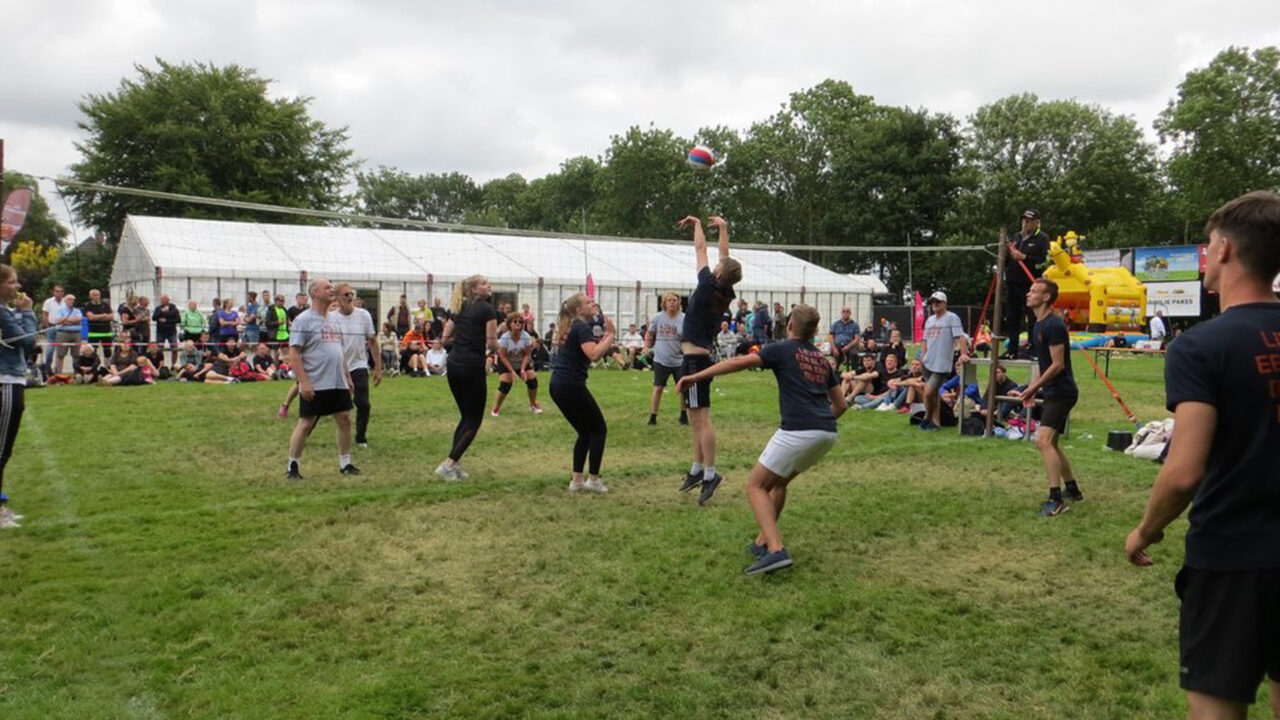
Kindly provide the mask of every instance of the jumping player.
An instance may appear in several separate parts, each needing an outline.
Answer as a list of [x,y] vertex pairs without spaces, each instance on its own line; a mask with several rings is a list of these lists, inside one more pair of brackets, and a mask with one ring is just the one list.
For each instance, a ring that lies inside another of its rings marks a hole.
[[[733,288],[742,278],[741,263],[729,257],[729,235],[726,220],[719,216],[710,217],[709,224],[718,231],[718,262],[714,270],[709,267],[705,236],[699,217],[687,216],[678,223],[681,228],[693,228],[693,239],[696,258],[697,286],[690,297],[681,332],[682,376],[692,375],[712,366],[711,354],[721,317],[735,296]],[[679,491],[687,492],[701,485],[699,505],[709,501],[723,479],[715,470],[716,437],[710,414],[710,375],[697,383],[682,383],[692,431],[692,465]]]
[[[652,317],[644,337],[644,354],[652,354],[654,378],[648,425],[653,426],[657,424],[657,415],[668,378],[678,381],[681,376],[682,357],[680,340],[684,316],[680,309],[680,297],[674,292],[667,292],[663,297],[663,310]],[[688,417],[683,395],[680,396],[681,408],[679,420],[680,425],[689,425]]]
[[449,454],[436,469],[436,473],[446,481],[465,480],[469,475],[459,467],[459,461],[474,439],[483,420],[487,394],[485,363],[487,351],[496,349],[497,314],[490,301],[491,293],[490,283],[484,276],[477,274],[459,281],[455,286],[450,306],[450,316],[444,325],[442,340],[444,345],[451,345],[447,360],[446,378],[460,415]]
[[[499,384],[492,409],[490,413],[493,418],[499,416],[500,410],[516,379],[524,380],[527,389],[529,400],[529,410],[535,414],[541,414],[542,410],[537,400],[538,381],[536,373],[531,366],[532,338],[525,330],[525,317],[517,312],[507,316],[506,329],[499,338],[497,353],[500,373]],[[513,354],[519,363],[518,369],[512,363]]]
[[1038,515],[1045,517],[1056,516],[1069,509],[1063,498],[1076,502],[1084,500],[1066,454],[1059,445],[1059,437],[1065,432],[1068,416],[1078,399],[1078,390],[1072,373],[1070,339],[1066,325],[1051,308],[1058,295],[1058,285],[1050,279],[1038,278],[1027,293],[1026,303],[1036,318],[1032,331],[1032,343],[1040,370],[1039,376],[1021,391],[1009,391],[1012,397],[1022,397],[1025,406],[1032,407],[1037,391],[1044,391],[1040,425],[1036,434],[1036,446],[1041,455],[1049,486],[1049,497],[1042,505]]
[[[550,384],[550,396],[577,434],[573,452],[571,481],[567,490],[574,493],[586,490],[602,494],[610,491],[599,476],[607,434],[607,425],[602,413],[587,385],[588,371],[591,363],[599,360],[608,353],[614,342],[615,329],[611,319],[604,318],[603,326],[592,320],[600,315],[598,304],[581,292],[570,297],[562,304],[557,325],[559,335],[556,339],[560,348],[554,360]],[[584,481],[584,465],[587,473]]]
[[1272,288],[1280,269],[1280,195],[1259,190],[1226,203],[1209,218],[1204,287],[1219,294],[1222,315],[1189,329],[1170,345],[1165,368],[1167,408],[1174,413],[1176,429],[1140,523],[1126,538],[1126,554],[1133,565],[1148,566],[1154,562],[1145,549],[1162,540],[1165,529],[1191,504],[1183,565],[1175,581],[1181,603],[1179,675],[1192,718],[1244,719],[1264,677],[1269,677],[1271,716],[1280,717],[1280,489],[1276,447],[1280,446],[1280,305]]
[[758,459],[747,480],[746,493],[761,532],[747,549],[757,560],[744,571],[750,575],[770,572],[792,566],[793,562],[782,542],[777,522],[785,504],[788,484],[799,474],[819,461],[835,444],[837,437],[837,419],[846,411],[846,404],[834,371],[822,353],[810,341],[818,327],[820,317],[815,309],[806,305],[796,305],[788,319],[786,340],[765,345],[758,352],[735,357],[680,379],[678,386],[682,389],[717,376],[752,368],[773,369],[778,386],[781,424]]

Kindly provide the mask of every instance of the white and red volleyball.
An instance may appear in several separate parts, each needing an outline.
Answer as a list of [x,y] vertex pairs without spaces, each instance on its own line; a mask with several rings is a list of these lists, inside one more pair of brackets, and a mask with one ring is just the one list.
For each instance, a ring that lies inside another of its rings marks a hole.
[[686,162],[695,169],[703,171],[709,170],[716,162],[716,157],[712,150],[706,146],[700,145],[689,150],[686,158]]

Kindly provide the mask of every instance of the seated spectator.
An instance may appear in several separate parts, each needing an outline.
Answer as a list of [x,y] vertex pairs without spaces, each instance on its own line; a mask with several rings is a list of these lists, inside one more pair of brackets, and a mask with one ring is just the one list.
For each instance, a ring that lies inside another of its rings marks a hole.
[[74,381],[80,384],[89,384],[96,383],[106,374],[106,370],[101,366],[101,362],[93,346],[87,343],[82,343],[79,347],[79,353],[74,359],[72,366]]
[[150,363],[149,359],[144,353],[138,357],[137,366],[146,384],[155,384],[158,378],[159,372],[164,367],[158,368]]
[[882,404],[881,409],[885,408],[903,413],[908,412],[912,403],[923,403],[925,383],[923,377],[923,364],[919,358],[912,359],[906,372],[896,379],[888,379],[886,384],[890,392]]
[[716,335],[716,345],[722,360],[734,357],[735,356],[739,339],[738,335],[731,330],[729,322],[722,320],[720,332]]
[[261,380],[280,379],[286,379],[280,375],[280,370],[272,357],[269,345],[265,342],[259,342],[256,347],[256,351],[250,362],[252,370],[259,375]]
[[[872,379],[869,385],[864,385],[864,392],[854,396],[854,407],[861,409],[868,409],[882,405],[889,395],[888,380],[893,379],[897,380],[902,378],[903,374],[897,366],[897,359],[895,355],[888,355],[888,365],[875,364],[876,377]],[[864,356],[871,356],[869,352]],[[870,340],[874,343],[874,337]]]
[[409,347],[411,343],[417,342],[420,349],[428,346],[428,342],[426,331],[421,325],[415,325],[411,330],[403,335],[400,339],[400,347],[402,350]]
[[240,381],[233,374],[233,370],[241,370],[240,366],[246,359],[245,353],[239,345],[238,338],[233,336],[227,338],[225,344],[219,349],[215,350],[212,368],[205,373],[204,381],[208,383],[219,383],[230,384]]
[[533,339],[533,343],[530,355],[530,363],[535,371],[545,371],[550,369],[551,361],[550,355],[542,339],[531,333]]
[[425,368],[428,374],[433,375],[445,375],[447,370],[446,368],[447,354],[440,339],[433,340],[430,349],[425,356]]
[[176,378],[181,382],[196,380],[196,375],[205,369],[204,355],[196,346],[195,341],[188,339],[183,341],[175,374]]
[[634,361],[644,347],[644,340],[643,335],[639,332],[636,323],[631,323],[627,331],[620,336],[619,345],[622,350],[622,359],[626,368],[630,368],[634,366]]
[[881,346],[878,341],[873,335],[864,339],[863,344],[864,348],[863,352],[871,354],[876,357],[878,362],[881,355]]
[[889,331],[889,339],[888,343],[880,347],[879,354],[879,358],[882,366],[885,362],[886,355],[892,354],[897,356],[898,367],[905,370],[908,366],[907,359],[907,351],[901,337],[901,333],[898,330],[894,329]]
[[108,367],[108,373],[101,379],[106,385],[135,386],[147,384],[145,376],[138,363],[140,357],[131,341],[131,334],[127,331],[122,331],[114,348]]
[[147,344],[146,349],[143,355],[148,361],[149,365],[156,372],[156,379],[161,380],[168,380],[172,375],[170,369],[164,362],[164,355],[163,351],[157,343],[152,342]]
[[846,398],[847,404],[852,405],[855,398],[860,395],[868,394],[880,377],[880,369],[877,363],[875,354],[865,353],[860,356],[861,365],[859,369],[842,373],[841,378],[842,390]]
[[425,377],[427,374],[425,360],[425,352],[421,341],[414,339],[401,352],[399,366],[401,371],[411,377]]
[[895,410],[894,400],[903,380],[907,377],[907,370],[898,364],[898,355],[889,353],[884,356],[883,362],[879,365],[880,379],[884,381],[884,392],[880,394],[864,395],[867,400],[860,405],[865,409],[873,407],[878,410],[885,411]]
[[391,375],[398,374],[397,352],[399,347],[399,340],[393,325],[389,322],[383,324],[382,331],[377,336],[376,340],[382,356],[382,363],[384,370]]
[[989,324],[984,322],[975,335],[973,339],[972,350],[976,353],[980,352],[985,353],[989,353],[991,349],[991,332]]
[[[1008,377],[1006,368],[998,362],[995,369],[995,397],[1008,396],[1011,391],[1019,388],[1018,384]],[[979,392],[977,383],[971,383],[965,387],[965,395],[974,402],[977,414],[985,418],[987,414],[986,403],[986,394]],[[997,410],[995,421],[1004,422],[1011,413],[1015,411],[1019,404],[1011,401],[998,401]]]

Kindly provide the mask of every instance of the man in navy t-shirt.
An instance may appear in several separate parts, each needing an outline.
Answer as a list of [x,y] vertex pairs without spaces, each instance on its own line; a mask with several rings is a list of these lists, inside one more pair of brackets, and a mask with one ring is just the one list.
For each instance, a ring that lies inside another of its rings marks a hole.
[[1175,430],[1166,461],[1158,474],[1142,520],[1126,539],[1127,558],[1138,567],[1153,564],[1145,549],[1163,538],[1164,529],[1191,503],[1184,564],[1174,586],[1181,601],[1179,674],[1193,717],[1244,718],[1265,673],[1269,677],[1272,714],[1280,718],[1280,462],[1280,305],[1271,286],[1280,269],[1280,194],[1259,191],[1239,197],[1217,210],[1208,221],[1204,287],[1219,294],[1222,315],[1189,329],[1170,345],[1166,360],[1167,408],[1175,413]]
[[845,412],[846,404],[835,374],[823,353],[810,342],[819,325],[819,313],[809,305],[796,305],[788,321],[788,339],[763,346],[758,352],[731,358],[680,380],[679,387],[683,389],[712,377],[751,368],[773,369],[778,384],[781,424],[762,453],[748,478],[746,492],[760,531],[747,550],[757,559],[744,572],[754,575],[790,567],[793,563],[781,540],[777,522],[785,502],[788,482],[821,459],[835,443],[837,436],[837,419]]
[[[742,279],[742,268],[738,261],[730,257],[727,221],[717,215],[709,219],[709,224],[718,230],[718,263],[713,271],[709,266],[705,238],[699,217],[687,216],[679,222],[680,227],[692,227],[697,271],[697,286],[690,296],[681,330],[682,376],[696,373],[711,366],[711,353],[722,316],[735,296],[733,286]],[[693,455],[691,467],[679,491],[686,492],[701,486],[698,504],[705,504],[712,496],[723,479],[715,470],[716,437],[710,414],[710,378],[685,386],[684,397],[693,434]]]
[[[1011,396],[1024,398],[1024,405],[1033,406],[1038,391],[1043,395],[1040,424],[1036,434],[1036,446],[1041,455],[1049,486],[1049,498],[1041,505],[1039,516],[1053,517],[1070,509],[1063,498],[1081,502],[1083,497],[1068,459],[1058,443],[1060,435],[1065,432],[1069,414],[1079,398],[1072,370],[1070,338],[1065,323],[1053,310],[1053,303],[1058,297],[1058,285],[1051,280],[1039,278],[1032,285],[1026,296],[1026,302],[1036,318],[1032,331],[1033,345],[1040,371],[1039,376],[1021,391],[1011,391]],[[1064,480],[1066,485],[1065,492],[1061,486]]]

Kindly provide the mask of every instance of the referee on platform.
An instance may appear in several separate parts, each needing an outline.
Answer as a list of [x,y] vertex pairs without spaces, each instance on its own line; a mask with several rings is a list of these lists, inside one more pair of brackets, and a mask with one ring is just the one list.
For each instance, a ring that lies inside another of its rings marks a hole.
[[[1003,331],[1010,341],[1007,357],[1016,359],[1024,319],[1028,314],[1026,298],[1034,279],[1039,277],[1049,251],[1050,237],[1040,229],[1040,214],[1036,208],[1028,208],[1023,212],[1021,220],[1022,230],[1010,241],[1004,268],[1004,285],[1005,289]],[[1033,321],[1027,324],[1028,336],[1033,325]],[[1032,277],[1028,277],[1028,270]]]

